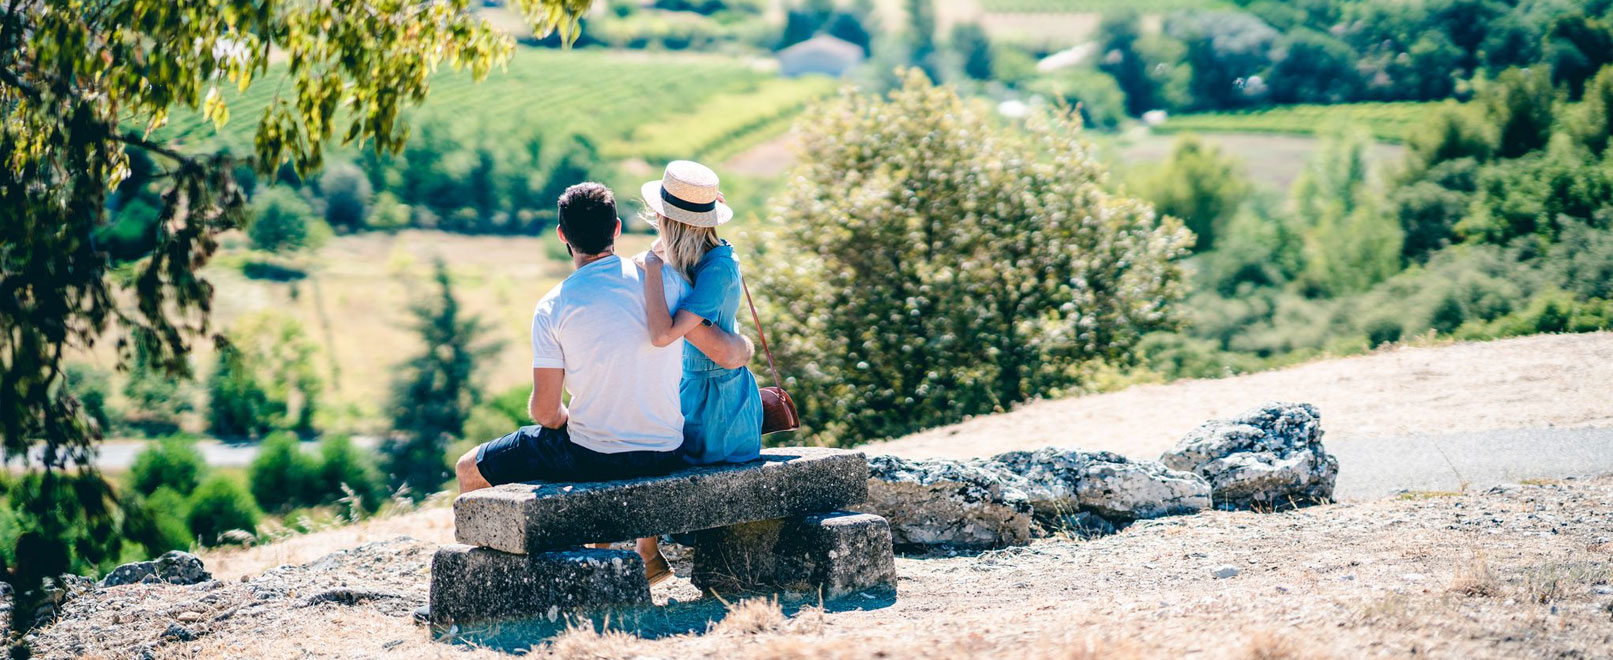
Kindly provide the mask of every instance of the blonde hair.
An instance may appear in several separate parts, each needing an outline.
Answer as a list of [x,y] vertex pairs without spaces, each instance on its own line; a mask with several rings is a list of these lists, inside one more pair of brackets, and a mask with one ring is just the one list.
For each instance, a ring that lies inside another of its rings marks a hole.
[[686,224],[655,213],[656,224],[661,240],[663,257],[667,264],[671,266],[692,282],[692,269],[709,250],[720,244],[714,227],[703,227]]

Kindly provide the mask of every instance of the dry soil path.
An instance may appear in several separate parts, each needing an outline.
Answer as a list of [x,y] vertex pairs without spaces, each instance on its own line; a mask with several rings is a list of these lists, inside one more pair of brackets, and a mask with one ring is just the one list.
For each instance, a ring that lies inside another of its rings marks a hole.
[[1228,417],[1268,400],[1304,401],[1316,405],[1321,412],[1327,447],[1341,457],[1340,497],[1375,497],[1399,490],[1459,490],[1462,483],[1477,486],[1530,477],[1555,477],[1613,471],[1613,332],[1576,335],[1544,335],[1488,342],[1391,349],[1361,356],[1314,362],[1286,369],[1229,378],[1141,386],[1106,394],[1035,402],[1006,413],[982,417],[863,447],[866,451],[912,457],[966,458],[1050,446],[1112,451],[1136,458],[1155,458],[1204,420]]

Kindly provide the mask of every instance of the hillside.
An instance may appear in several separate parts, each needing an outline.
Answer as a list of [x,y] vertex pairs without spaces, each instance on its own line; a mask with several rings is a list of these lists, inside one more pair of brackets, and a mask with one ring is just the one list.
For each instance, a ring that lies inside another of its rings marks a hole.
[[1527,428],[1613,427],[1613,400],[1607,396],[1607,383],[1613,380],[1613,332],[1573,335],[1541,335],[1489,342],[1390,348],[1360,356],[1318,361],[1280,370],[1213,380],[1190,380],[1161,385],[1143,385],[1111,393],[1031,403],[1004,414],[986,416],[863,447],[867,452],[917,457],[968,457],[1049,446],[1113,451],[1135,457],[1152,458],[1170,447],[1185,433],[1207,419],[1227,417],[1267,400],[1304,401],[1320,408],[1329,446],[1346,443],[1355,438]]
[[[860,598],[834,603],[735,603],[702,598],[681,578],[653,590],[659,605],[638,635],[573,631],[529,648],[538,657],[581,658],[674,657],[792,658],[959,657],[1090,658],[1603,657],[1613,640],[1607,621],[1612,606],[1613,480],[1602,478],[1499,488],[1470,494],[1319,506],[1287,513],[1215,512],[1143,522],[1097,540],[1048,539],[1023,547],[978,554],[935,553],[898,558],[899,595],[893,600]],[[498,658],[530,650],[465,647],[432,642],[408,612],[426,600],[429,553],[441,539],[428,532],[422,540],[396,539],[369,544],[309,563],[193,587],[143,584],[104,590],[70,601],[63,619],[39,632],[33,649],[39,657],[275,657]]]

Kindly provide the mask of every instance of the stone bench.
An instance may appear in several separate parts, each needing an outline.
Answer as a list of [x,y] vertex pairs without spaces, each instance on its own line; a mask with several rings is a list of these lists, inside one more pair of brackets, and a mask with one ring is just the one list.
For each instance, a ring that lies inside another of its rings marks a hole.
[[577,545],[695,531],[693,583],[708,593],[784,591],[808,593],[830,599],[863,590],[896,586],[889,524],[877,515],[840,511],[867,499],[868,465],[861,452],[820,448],[765,449],[759,462],[684,469],[664,476],[611,482],[509,484],[463,494],[454,501],[456,544],[442,547],[433,558],[430,609],[433,627],[438,630],[516,620],[557,622],[568,613],[641,607],[651,603],[642,560],[631,551],[583,549]]

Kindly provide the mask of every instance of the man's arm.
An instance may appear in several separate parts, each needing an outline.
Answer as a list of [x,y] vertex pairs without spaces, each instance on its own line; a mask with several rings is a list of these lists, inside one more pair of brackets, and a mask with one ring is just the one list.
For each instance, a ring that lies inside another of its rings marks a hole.
[[737,334],[731,333],[711,325],[701,324],[688,332],[685,339],[723,368],[731,369],[747,365],[754,355],[754,346],[748,338]]
[[562,401],[562,392],[564,381],[564,370],[559,368],[533,368],[533,389],[529,401],[529,414],[536,423],[548,428],[557,429],[565,425],[569,419],[569,413]]

